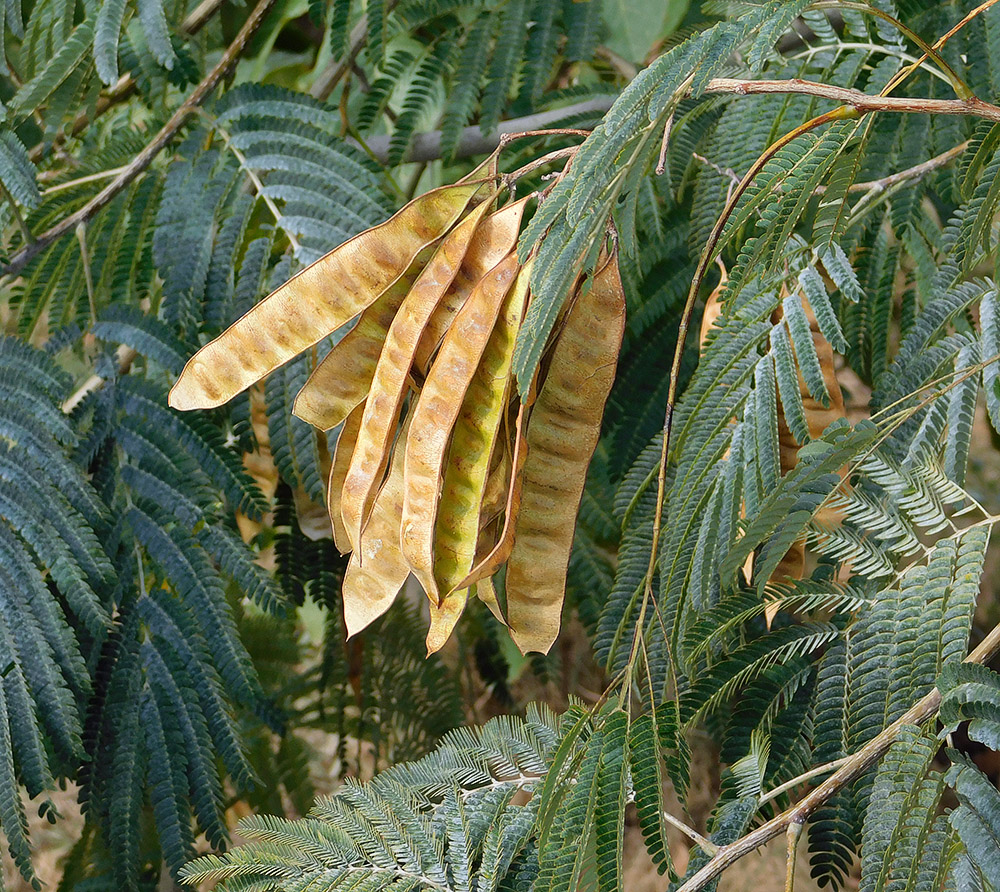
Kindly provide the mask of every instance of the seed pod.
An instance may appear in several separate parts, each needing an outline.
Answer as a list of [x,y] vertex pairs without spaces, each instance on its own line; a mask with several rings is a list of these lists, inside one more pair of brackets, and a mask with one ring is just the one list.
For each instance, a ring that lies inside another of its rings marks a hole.
[[401,534],[402,551],[432,603],[440,602],[433,572],[433,538],[440,487],[448,444],[466,393],[475,373],[506,296],[514,282],[519,266],[516,254],[511,253],[481,279],[456,317],[430,370],[413,413],[413,423],[406,441],[405,488]]
[[328,482],[327,497],[327,506],[332,524],[334,541],[341,554],[348,554],[352,548],[342,516],[342,491],[344,481],[361,427],[365,407],[363,404],[356,407],[344,421],[336,443]]
[[506,625],[506,620],[501,609],[492,577],[486,577],[475,583],[473,587],[479,600],[483,602],[498,621]]
[[484,185],[476,182],[443,187],[419,196],[384,223],[355,236],[290,279],[189,360],[170,393],[169,404],[178,409],[211,408],[220,405],[356,316],[403,273],[421,250],[449,229]]
[[371,305],[364,310],[352,329],[341,339],[316,367],[297,395],[293,409],[294,415],[322,430],[328,430],[342,422],[353,409],[364,401],[370,390],[376,366],[388,330],[400,306],[431,254],[430,249],[424,249],[407,271],[388,287]]
[[344,519],[351,542],[356,542],[369,513],[388,460],[388,455],[407,388],[406,382],[426,326],[443,298],[457,307],[465,302],[475,284],[514,247],[525,203],[522,199],[480,220],[487,206],[473,212],[446,237],[403,301],[389,328],[373,377],[366,416],[344,485]]
[[507,616],[513,639],[521,650],[547,652],[559,632],[566,579],[577,514],[591,457],[598,440],[605,403],[612,386],[625,323],[625,299],[614,252],[597,271],[590,291],[577,297],[554,348],[548,372],[533,408],[527,430],[527,449],[520,509],[506,575]]
[[[387,480],[376,498],[371,518],[349,563],[342,586],[346,629],[349,637],[364,629],[390,607],[408,577],[410,569],[399,548],[404,478],[404,451],[402,438],[395,451]],[[400,436],[405,437],[409,423],[408,419]]]
[[460,269],[451,288],[447,290],[424,325],[413,358],[413,366],[422,376],[427,374],[434,356],[441,344],[446,333],[477,282],[505,256],[514,249],[521,221],[526,204],[534,196],[530,195],[508,205],[486,218],[466,256],[466,261]]
[[453,588],[472,570],[491,458],[500,433],[502,417],[508,396],[512,355],[526,300],[530,270],[530,261],[520,271],[514,285],[506,296],[497,322],[490,336],[477,369],[469,385],[453,430],[435,524],[434,543],[434,577],[439,591],[447,593],[447,600],[453,601],[458,592]]
[[499,535],[493,547],[482,556],[478,554],[474,565],[468,575],[456,585],[457,589],[464,588],[490,577],[507,561],[513,547],[515,529],[520,508],[523,480],[523,472],[527,456],[526,427],[529,409],[521,404],[516,424],[515,441],[509,486],[506,491],[506,500],[504,521]]

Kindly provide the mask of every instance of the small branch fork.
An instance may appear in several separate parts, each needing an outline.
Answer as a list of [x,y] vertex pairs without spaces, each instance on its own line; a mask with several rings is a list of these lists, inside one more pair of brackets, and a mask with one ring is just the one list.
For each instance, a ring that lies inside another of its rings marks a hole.
[[[713,880],[736,861],[783,833],[788,833],[790,827],[797,824],[801,827],[816,810],[842,789],[857,779],[882,758],[905,725],[922,725],[937,715],[941,700],[941,693],[935,688],[914,705],[896,721],[887,727],[855,754],[847,758],[837,771],[789,809],[733,843],[722,846],[709,862],[679,888],[677,892],[694,892]],[[964,662],[985,664],[1000,652],[1000,625],[997,625],[968,656]]]

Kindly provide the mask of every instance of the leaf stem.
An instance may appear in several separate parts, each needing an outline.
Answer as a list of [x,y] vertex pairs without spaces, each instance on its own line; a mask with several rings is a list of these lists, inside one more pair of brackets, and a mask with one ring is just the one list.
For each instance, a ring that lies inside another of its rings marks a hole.
[[663,815],[664,820],[680,831],[690,839],[709,855],[715,855],[720,850],[720,846],[703,836],[694,829],[679,819],[671,815],[668,811],[664,810]]

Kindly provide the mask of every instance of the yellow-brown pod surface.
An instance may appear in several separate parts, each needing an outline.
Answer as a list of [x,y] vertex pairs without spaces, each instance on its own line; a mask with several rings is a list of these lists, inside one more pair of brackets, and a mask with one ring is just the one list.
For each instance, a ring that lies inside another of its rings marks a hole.
[[417,198],[384,223],[355,236],[294,276],[191,358],[170,393],[169,404],[180,410],[217,407],[353,318],[405,272],[419,252],[447,232],[484,185],[480,182],[441,187]]
[[578,509],[582,497],[587,470],[598,440],[605,403],[613,383],[625,322],[625,299],[614,252],[598,269],[590,290],[578,296],[555,346],[550,365],[531,414],[527,430],[527,456],[524,469],[520,509],[506,575],[507,618],[514,641],[522,651],[548,651],[559,631],[568,565]]
[[445,294],[460,293],[463,303],[476,281],[509,252],[516,241],[523,205],[521,201],[483,219],[487,207],[485,203],[475,210],[445,238],[401,304],[388,330],[373,376],[364,422],[344,485],[344,519],[351,542],[356,542],[366,521],[383,475],[405,395],[408,390],[407,380],[426,325]]
[[352,549],[352,544],[348,536],[342,515],[342,493],[344,481],[361,427],[365,406],[363,402],[353,410],[345,420],[339,434],[335,448],[328,480],[327,497],[327,505],[333,530],[334,541],[341,554],[348,554]]
[[519,267],[516,254],[511,253],[481,279],[456,317],[432,365],[413,412],[413,422],[406,440],[405,489],[401,535],[402,551],[432,603],[438,603],[439,597],[433,571],[433,547],[435,520],[448,444],[466,393],[476,371],[507,294],[514,283]]
[[434,579],[439,592],[443,594],[439,611],[431,610],[431,633],[437,632],[443,644],[464,606],[469,590],[456,587],[470,572],[474,563],[491,460],[499,438],[511,380],[510,369],[514,346],[526,301],[531,262],[519,271],[516,282],[505,297],[501,311],[467,390],[452,433],[434,530]]
[[356,323],[319,363],[297,395],[293,409],[295,415],[321,430],[329,430],[342,422],[353,409],[365,400],[371,387],[376,365],[388,330],[400,306],[431,254],[431,249],[424,249],[407,271],[388,287],[375,301],[362,312]]
[[407,418],[391,463],[389,474],[375,501],[371,518],[350,560],[342,587],[346,628],[349,637],[359,632],[384,613],[391,605],[408,577],[410,569],[399,548],[399,540],[403,498],[404,475],[403,471],[404,453],[402,445],[409,422]]

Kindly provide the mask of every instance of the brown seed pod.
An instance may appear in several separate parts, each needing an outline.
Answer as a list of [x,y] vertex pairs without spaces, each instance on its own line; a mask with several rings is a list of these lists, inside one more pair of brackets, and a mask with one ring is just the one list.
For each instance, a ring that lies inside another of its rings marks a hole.
[[327,505],[333,529],[334,542],[341,553],[346,554],[353,550],[342,516],[342,491],[345,476],[353,454],[362,423],[365,407],[363,402],[353,410],[344,421],[335,446],[327,488]]
[[481,279],[456,317],[431,367],[413,412],[413,422],[406,441],[405,488],[401,534],[402,551],[432,603],[439,603],[439,597],[433,572],[434,554],[433,550],[434,530],[442,476],[449,441],[465,395],[479,364],[507,293],[513,286],[519,267],[516,254],[511,253]]
[[296,397],[292,413],[321,430],[329,430],[342,422],[353,409],[365,400],[371,387],[375,370],[387,332],[402,302],[430,256],[431,250],[425,248],[405,273],[394,282],[369,306],[363,311],[354,326],[332,349],[316,367]]
[[367,518],[383,475],[405,395],[408,389],[407,380],[426,325],[445,294],[458,296],[464,302],[476,282],[514,247],[525,202],[518,202],[482,219],[486,206],[476,209],[446,237],[403,301],[388,330],[374,373],[364,422],[344,485],[344,518],[351,541],[356,541]]
[[587,470],[599,437],[605,403],[612,386],[625,323],[625,299],[615,252],[597,270],[591,288],[577,297],[554,348],[549,368],[532,410],[527,430],[527,458],[524,466],[521,505],[506,573],[507,616],[513,639],[522,652],[549,650],[559,631],[570,552]]
[[484,186],[481,181],[442,187],[414,199],[389,220],[350,239],[290,279],[189,360],[170,393],[169,404],[176,409],[212,408],[223,403],[341,326],[362,311],[406,270],[420,251],[447,231]]
[[515,430],[515,439],[509,483],[506,489],[506,502],[504,508],[504,521],[494,545],[482,554],[477,554],[475,564],[465,578],[456,585],[456,589],[466,588],[492,576],[507,560],[513,547],[516,524],[520,508],[524,467],[527,456],[526,428],[529,410],[526,406],[520,405]]
[[453,429],[434,528],[434,579],[439,591],[447,594],[441,603],[448,602],[454,610],[467,599],[467,590],[456,590],[455,586],[469,573],[474,562],[491,459],[499,438],[511,380],[510,371],[514,345],[526,302],[530,272],[530,261],[519,273],[514,285],[505,297],[500,314],[467,391]]
[[[371,518],[350,560],[342,587],[345,621],[349,638],[359,632],[384,613],[392,604],[409,575],[410,569],[399,548],[400,526],[402,512],[404,477],[404,451],[401,440],[395,451],[387,480],[376,498]],[[409,422],[408,418],[400,437],[405,437]]]

